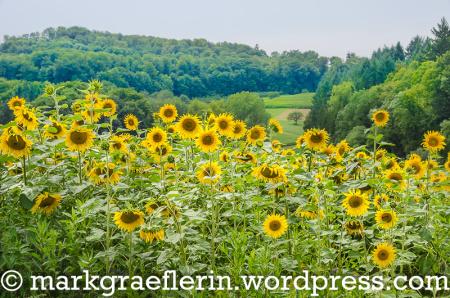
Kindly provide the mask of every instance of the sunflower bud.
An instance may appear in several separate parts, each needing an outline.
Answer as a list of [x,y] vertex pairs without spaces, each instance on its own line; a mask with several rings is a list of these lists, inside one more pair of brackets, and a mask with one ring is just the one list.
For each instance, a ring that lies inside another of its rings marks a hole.
[[44,94],[48,96],[53,96],[55,94],[56,90],[54,85],[52,84],[47,84],[44,89]]
[[81,111],[82,106],[81,105],[79,102],[74,102],[71,106],[71,108],[74,114],[75,113],[80,113]]
[[169,163],[174,163],[175,161],[175,159],[173,155],[169,155],[167,159]]
[[130,149],[133,153],[136,149],[136,145],[134,144],[130,144]]
[[101,143],[101,149],[105,151],[109,150],[109,146],[108,142],[105,141]]
[[97,93],[98,92],[102,89],[103,85],[99,80],[93,80],[89,82],[89,87],[87,88],[91,91],[93,91]]

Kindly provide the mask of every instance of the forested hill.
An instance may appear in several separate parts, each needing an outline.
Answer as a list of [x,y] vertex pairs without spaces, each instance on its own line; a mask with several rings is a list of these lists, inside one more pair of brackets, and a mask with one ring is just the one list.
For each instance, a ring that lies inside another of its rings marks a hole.
[[31,81],[47,81],[55,83],[75,80],[86,81],[93,79],[108,81],[119,87],[131,87],[137,90],[151,93],[162,90],[170,90],[176,95],[185,95],[189,97],[221,96],[243,91],[278,91],[284,93],[298,93],[304,91],[315,91],[321,78],[327,69],[328,59],[313,51],[302,52],[293,51],[268,55],[262,50],[245,45],[233,43],[212,43],[203,39],[185,40],[177,40],[143,36],[115,34],[93,31],[79,27],[64,28],[63,27],[45,29],[42,33],[29,34],[18,37],[6,37],[0,47],[0,76],[9,79]]

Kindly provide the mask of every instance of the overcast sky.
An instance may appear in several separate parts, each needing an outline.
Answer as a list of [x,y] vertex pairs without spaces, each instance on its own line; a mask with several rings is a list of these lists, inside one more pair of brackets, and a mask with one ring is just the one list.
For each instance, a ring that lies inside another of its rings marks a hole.
[[138,34],[180,39],[187,38],[204,38],[213,42],[226,41],[244,43],[252,46],[257,45],[268,52],[294,49],[318,51],[322,55],[344,57],[347,52],[354,52],[358,55],[368,56],[375,48],[393,44],[399,41],[405,46],[414,35],[430,36],[430,29],[443,17],[450,19],[450,0],[291,0],[118,0],[0,0],[0,37],[7,35],[19,35],[42,30],[48,27],[65,26],[82,26],[91,29],[127,34]]

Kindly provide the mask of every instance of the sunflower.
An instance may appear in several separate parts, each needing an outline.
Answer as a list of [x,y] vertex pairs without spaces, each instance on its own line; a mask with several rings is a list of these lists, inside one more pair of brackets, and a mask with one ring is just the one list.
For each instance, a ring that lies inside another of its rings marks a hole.
[[329,137],[328,133],[325,130],[321,129],[317,129],[313,128],[315,129],[310,129],[306,131],[304,135],[306,144],[309,149],[315,150],[319,150],[326,146],[328,141]]
[[166,143],[163,143],[151,148],[154,156],[155,156],[158,161],[161,161],[162,158],[166,157],[171,153],[173,148],[172,147],[170,144]]
[[108,109],[108,111],[102,113],[106,117],[111,117],[115,114],[116,114],[117,109],[117,105],[115,101],[111,99],[106,99],[102,101],[101,102],[101,108],[104,109]]
[[151,243],[154,241],[161,241],[163,240],[165,235],[163,229],[151,230],[141,229],[139,236],[143,241],[147,243]]
[[254,154],[250,152],[244,152],[240,153],[239,152],[235,153],[234,157],[238,162],[243,163],[251,162],[252,163],[256,163],[257,161],[255,154]]
[[385,177],[393,182],[386,183],[389,188],[390,187],[398,186],[402,189],[406,186],[405,177],[405,172],[399,167],[395,167],[385,172]]
[[14,111],[19,110],[25,108],[25,106],[26,100],[23,98],[19,98],[17,95],[9,100],[7,104],[10,110]]
[[384,159],[383,160],[382,165],[385,170],[388,170],[400,167],[395,157],[388,157]]
[[95,136],[95,135],[92,130],[82,127],[75,127],[70,129],[68,133],[66,135],[66,142],[65,140],[66,145],[70,151],[78,151],[83,152],[85,151],[93,145],[93,140]]
[[232,133],[231,138],[235,139],[239,139],[243,137],[245,135],[246,131],[246,123],[240,120],[236,120],[233,122],[232,129]]
[[150,215],[151,214],[156,210],[162,206],[160,203],[153,199],[150,199],[145,205],[145,209],[146,213]]
[[220,191],[224,192],[233,193],[234,191],[234,187],[232,185],[228,184],[224,185],[220,188]]
[[176,126],[176,129],[178,133],[182,139],[192,139],[196,137],[200,131],[201,129],[200,125],[200,121],[197,116],[189,115],[191,114],[187,114],[183,116],[182,116]]
[[346,140],[341,140],[336,146],[336,153],[340,155],[341,157],[347,152],[351,149],[350,146]]
[[282,157],[283,156],[293,156],[295,155],[295,151],[292,149],[289,148],[284,150],[281,152]]
[[221,144],[221,142],[218,136],[215,131],[211,129],[211,130],[202,131],[196,140],[196,144],[199,149],[203,152],[214,152]]
[[386,230],[391,228],[395,226],[395,225],[398,220],[397,215],[394,211],[381,209],[376,212],[375,217],[376,222],[379,227]]
[[89,104],[85,106],[84,110],[81,113],[82,116],[86,123],[92,124],[95,123],[99,122],[100,118],[101,118],[102,114],[99,110],[103,109],[102,108],[101,103],[94,103],[96,104],[89,103]]
[[372,113],[372,119],[374,123],[377,127],[385,127],[389,120],[389,113],[385,110],[378,110]]
[[425,166],[430,170],[432,170],[438,168],[439,165],[437,161],[432,159],[429,159],[425,161]]
[[326,155],[331,156],[335,151],[335,146],[331,144],[329,145],[328,145],[322,148],[321,151],[323,153]]
[[91,170],[89,171],[88,176],[91,180],[94,183],[98,185],[107,183],[111,184],[115,184],[119,182],[120,178],[120,176],[122,173],[121,171],[116,169],[116,166],[112,163],[98,162],[93,165]]
[[32,142],[21,133],[19,129],[15,127],[11,127],[11,128],[4,131],[0,137],[0,152],[3,154],[12,156],[17,158],[21,158],[29,155],[31,151]]
[[201,184],[215,184],[220,178],[221,173],[221,169],[217,162],[207,162],[200,166],[200,167],[197,172],[197,177]]
[[228,162],[230,158],[230,156],[228,152],[226,151],[224,151],[220,153],[219,159],[224,162]]
[[304,143],[305,145],[305,139],[304,135],[300,135],[302,136],[297,137],[296,142],[296,146],[297,148],[301,148]]
[[446,170],[450,172],[450,158],[445,162],[444,166]]
[[260,180],[267,182],[271,182],[274,183],[287,181],[287,179],[285,173],[286,172],[283,168],[278,165],[272,165],[270,166],[265,163],[260,166],[254,168],[252,172],[253,176]]
[[207,126],[211,128],[214,127],[215,123],[215,121],[216,115],[213,113],[209,114],[209,115],[206,122],[207,122]]
[[423,177],[426,171],[426,166],[421,160],[421,159],[414,156],[412,157],[410,157],[405,163],[405,169],[409,170],[414,175],[416,179],[419,179]]
[[143,142],[144,147],[148,148],[150,149],[160,145],[166,143],[167,139],[167,133],[162,129],[158,127],[154,127],[147,133],[146,138]]
[[272,238],[276,239],[280,237],[284,234],[285,234],[288,228],[288,223],[286,218],[284,215],[272,214],[268,216],[267,216],[263,224],[263,229],[265,234]]
[[385,242],[381,243],[379,243],[373,252],[372,256],[373,258],[373,262],[377,265],[382,268],[385,268],[389,266],[394,262],[396,255],[395,249],[392,245],[392,244]]
[[33,110],[31,110],[27,108],[24,108],[20,109],[14,110],[14,116],[15,114],[17,124],[23,127],[28,130],[33,130],[37,128],[38,127],[38,123],[37,118]]
[[434,131],[428,131],[424,136],[424,138],[422,144],[425,149],[431,152],[436,152],[441,150],[444,149],[445,145],[446,145],[444,136],[438,132]]
[[303,210],[300,206],[295,212],[294,214],[298,217],[304,218],[312,220],[318,218],[322,219],[324,217],[324,213],[321,209],[317,211],[305,210]]
[[366,160],[370,158],[364,151],[360,151],[356,153],[356,158],[360,160]]
[[124,119],[124,124],[126,128],[127,129],[132,131],[136,131],[137,130],[139,125],[139,121],[137,117],[136,116],[132,114],[128,114]]
[[276,139],[272,141],[271,144],[272,150],[275,152],[279,152],[282,147],[282,143],[278,140],[277,141]]
[[375,195],[374,200],[374,206],[378,209],[380,209],[385,202],[386,204],[389,200],[389,197],[385,194],[377,194],[379,195]]
[[47,215],[48,215],[54,212],[55,210],[59,205],[61,200],[61,196],[58,194],[51,194],[47,192],[42,193],[36,197],[33,207],[31,208],[31,212],[34,213],[41,212]]
[[215,128],[218,132],[220,134],[224,136],[231,137],[233,134],[233,125],[234,127],[233,120],[233,116],[227,113],[224,113],[217,116],[216,115],[215,122]]
[[178,114],[176,106],[171,104],[165,104],[160,108],[158,116],[161,118],[164,123],[169,123],[173,122],[177,118]]
[[265,128],[259,125],[256,125],[247,131],[247,142],[251,144],[255,145],[259,142],[263,142],[265,140],[266,134]]
[[375,159],[378,161],[382,160],[386,155],[387,153],[388,152],[384,149],[377,149],[375,153]]
[[144,224],[144,213],[138,210],[126,210],[124,211],[118,211],[114,213],[114,219],[115,223],[119,228],[120,229],[126,231],[130,233],[137,228],[143,224]]
[[346,210],[347,215],[356,217],[365,215],[367,213],[370,203],[368,199],[367,194],[362,193],[360,190],[351,190],[347,193],[345,193],[345,198],[343,202],[342,203],[343,206]]
[[268,123],[269,127],[273,132],[281,134],[283,133],[283,128],[279,121],[277,119],[273,118],[271,118]]
[[362,235],[364,232],[364,226],[362,222],[353,220],[349,220],[351,221],[347,221],[344,225],[345,229],[349,235]]
[[66,131],[65,125],[55,120],[51,120],[52,123],[44,126],[44,137],[48,138],[49,139],[56,139],[61,138],[65,135]]
[[116,135],[112,136],[109,143],[109,150],[112,152],[121,152],[125,154],[128,153],[128,150],[126,142],[126,136],[119,135]]

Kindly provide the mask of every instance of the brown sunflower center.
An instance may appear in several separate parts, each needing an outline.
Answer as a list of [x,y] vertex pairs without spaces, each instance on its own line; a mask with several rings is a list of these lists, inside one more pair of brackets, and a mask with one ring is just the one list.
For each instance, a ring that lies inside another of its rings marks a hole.
[[15,107],[19,107],[22,106],[21,102],[19,101],[14,101],[12,105]]
[[81,145],[86,143],[88,138],[88,134],[87,132],[79,131],[72,131],[70,134],[70,140],[74,143],[78,145]]
[[51,132],[51,133],[56,135],[60,133],[62,130],[62,126],[56,123],[54,123],[53,122],[52,127],[56,129],[56,132]]
[[124,212],[121,216],[121,221],[125,223],[126,224],[130,224],[138,220],[140,216],[139,215],[135,213],[130,211],[131,212]]
[[18,135],[10,135],[7,140],[7,145],[11,148],[15,150],[22,150],[26,147],[26,143],[22,136]]
[[197,122],[196,124],[195,120],[191,119],[187,118],[189,119],[185,119],[182,123],[182,128],[186,131],[191,132],[195,130],[197,126]]
[[267,178],[274,178],[278,177],[278,172],[276,170],[272,169],[271,168],[266,166],[261,169],[261,175]]
[[55,198],[50,195],[49,195],[46,197],[40,202],[39,207],[41,208],[45,208],[52,205],[55,202],[56,198]]
[[414,171],[414,174],[416,174],[420,172],[421,168],[419,164],[415,163],[411,165],[411,167]]
[[103,108],[108,109],[112,109],[112,104],[108,102],[107,102],[103,104]]
[[390,223],[392,220],[392,215],[389,213],[383,213],[381,217],[382,221],[388,223]]
[[432,137],[430,137],[428,141],[429,146],[434,147],[438,145],[439,143],[439,142],[436,138]]
[[383,249],[379,251],[377,255],[379,259],[379,260],[384,261],[388,259],[389,257],[389,252],[387,250]]
[[380,112],[381,113],[376,113],[375,115],[375,119],[380,122],[384,121],[385,119],[385,114]]
[[212,145],[214,144],[214,140],[213,136],[208,134],[209,135],[204,135],[202,138],[202,144],[204,145],[208,145],[206,146]]
[[357,208],[361,206],[363,202],[362,198],[359,196],[352,196],[351,198],[350,196],[349,203],[350,207],[355,208]]
[[203,174],[205,176],[210,177],[214,177],[215,175],[215,170],[213,168],[209,167],[208,167],[204,169]]
[[166,146],[160,146],[157,148],[157,152],[158,152],[160,156],[165,156],[168,152],[168,150]]
[[393,180],[400,181],[403,179],[401,174],[399,173],[392,173],[389,175],[389,179]]
[[163,114],[165,117],[169,117],[169,118],[173,116],[174,115],[174,111],[171,109],[165,109],[163,113]]
[[323,140],[323,138],[321,134],[312,134],[310,138],[311,142],[318,144],[322,142]]
[[260,138],[261,134],[259,130],[257,129],[253,129],[252,131],[251,129],[250,137],[251,139],[256,140]]
[[122,148],[122,143],[120,142],[114,142],[112,145],[114,149],[119,150]]
[[32,115],[31,114],[27,112],[23,112],[23,118],[27,120],[28,121],[32,121],[33,119]]
[[163,137],[160,133],[156,132],[158,133],[154,133],[152,137],[153,141],[159,143],[157,142],[161,142],[163,138]]
[[229,126],[229,125],[228,121],[224,120],[220,120],[219,123],[219,128],[221,128],[223,130],[227,129]]
[[273,220],[269,223],[269,227],[271,231],[278,231],[281,227],[281,222],[278,220]]

